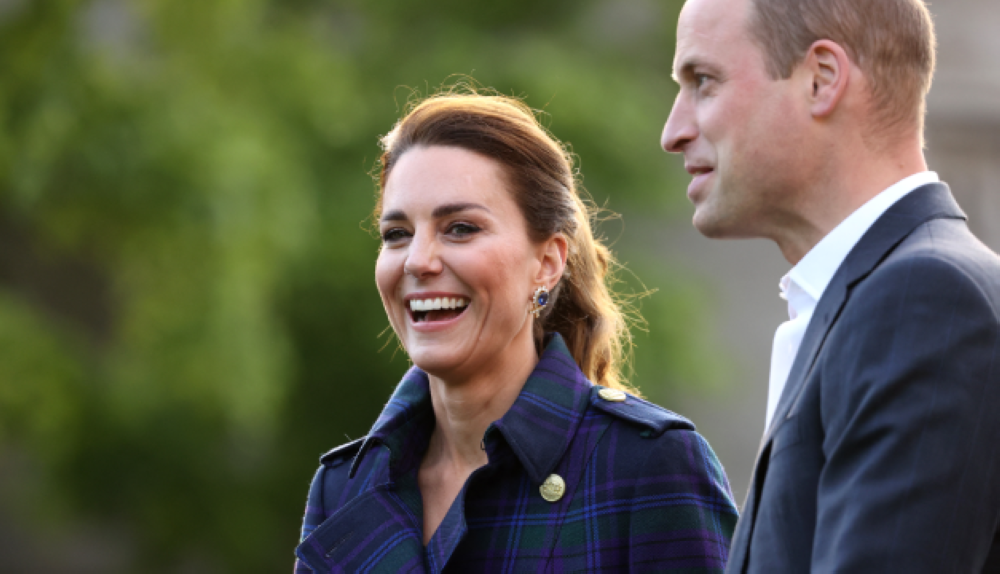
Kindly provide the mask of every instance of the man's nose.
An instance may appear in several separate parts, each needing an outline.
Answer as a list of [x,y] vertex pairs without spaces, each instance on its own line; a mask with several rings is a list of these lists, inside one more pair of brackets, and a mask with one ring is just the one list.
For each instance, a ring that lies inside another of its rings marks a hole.
[[404,272],[416,278],[422,278],[435,275],[441,272],[442,264],[438,251],[440,246],[431,233],[415,233],[407,249],[407,255],[404,265]]
[[678,94],[661,136],[661,147],[666,151],[672,153],[682,153],[687,145],[698,136],[697,126],[694,115],[694,111],[687,98],[683,97],[683,94]]

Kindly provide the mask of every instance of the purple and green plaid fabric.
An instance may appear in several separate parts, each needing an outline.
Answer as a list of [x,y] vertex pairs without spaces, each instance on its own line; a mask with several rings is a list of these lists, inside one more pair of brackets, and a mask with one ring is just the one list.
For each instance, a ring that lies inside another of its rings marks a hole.
[[[490,462],[473,473],[426,547],[422,544],[422,507],[416,476],[434,424],[426,373],[414,368],[406,374],[368,437],[327,453],[314,478],[309,493],[296,569],[297,574],[340,572],[723,572],[737,513],[723,468],[707,443],[684,418],[630,395],[624,402],[605,401],[577,367],[560,337],[555,334],[512,408],[488,429],[482,441]],[[541,497],[539,486],[553,473],[563,477],[567,488],[561,499],[551,503]]]

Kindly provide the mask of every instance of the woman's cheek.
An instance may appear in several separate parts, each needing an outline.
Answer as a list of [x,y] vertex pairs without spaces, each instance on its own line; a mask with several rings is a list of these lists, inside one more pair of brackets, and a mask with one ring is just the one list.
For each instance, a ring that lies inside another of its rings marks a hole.
[[481,269],[482,276],[490,286],[491,298],[499,307],[498,311],[500,315],[504,317],[504,322],[516,328],[521,322],[521,311],[527,308],[527,303],[530,296],[530,290],[525,285],[524,273],[527,263],[521,257],[517,257],[508,250],[499,250],[480,260],[484,262],[491,262]]
[[401,310],[396,308],[402,299],[397,294],[401,272],[401,266],[396,264],[394,254],[383,249],[378,256],[376,263],[376,285],[388,317],[394,328],[398,330],[397,317]]

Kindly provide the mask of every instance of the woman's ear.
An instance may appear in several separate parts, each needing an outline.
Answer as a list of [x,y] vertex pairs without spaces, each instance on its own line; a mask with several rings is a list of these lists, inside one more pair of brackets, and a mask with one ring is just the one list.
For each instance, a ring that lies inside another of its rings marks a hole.
[[810,113],[816,118],[828,117],[835,111],[846,93],[850,83],[850,78],[853,65],[845,50],[838,44],[830,40],[820,40],[812,44],[805,56],[802,65],[811,83],[811,92],[809,98]]
[[562,233],[556,233],[540,245],[539,252],[541,264],[536,279],[536,283],[552,290],[564,273],[568,254],[568,241]]

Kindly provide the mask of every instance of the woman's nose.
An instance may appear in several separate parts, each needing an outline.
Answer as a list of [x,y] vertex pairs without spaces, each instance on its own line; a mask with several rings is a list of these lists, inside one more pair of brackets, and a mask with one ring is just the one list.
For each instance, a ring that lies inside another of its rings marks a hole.
[[442,266],[438,251],[439,245],[433,238],[418,233],[413,238],[408,248],[407,256],[404,265],[404,271],[412,276],[420,278],[440,273]]

